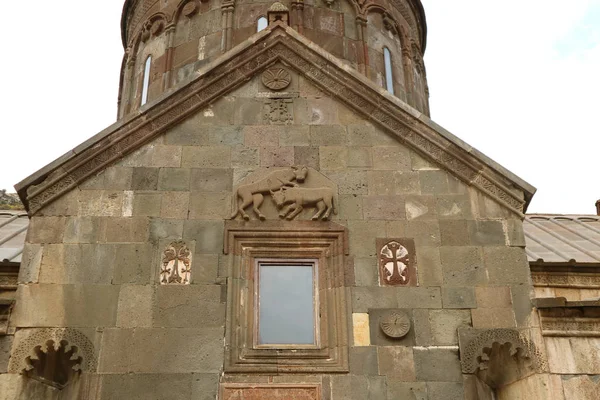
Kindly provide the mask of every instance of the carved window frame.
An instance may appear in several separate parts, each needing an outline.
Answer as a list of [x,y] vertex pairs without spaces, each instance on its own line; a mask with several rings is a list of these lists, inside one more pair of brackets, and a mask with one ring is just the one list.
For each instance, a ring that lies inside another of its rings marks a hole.
[[[348,372],[348,309],[345,290],[345,257],[348,253],[347,229],[333,222],[309,221],[284,222],[280,221],[227,221],[225,227],[224,253],[229,256],[228,303],[230,316],[227,320],[225,371],[231,373],[309,373]],[[318,307],[319,323],[317,327],[319,339],[316,346],[297,345],[285,346],[281,345],[271,346],[257,345],[255,325],[256,318],[255,269],[258,261],[263,259],[288,261],[299,260],[315,260],[318,264]]]

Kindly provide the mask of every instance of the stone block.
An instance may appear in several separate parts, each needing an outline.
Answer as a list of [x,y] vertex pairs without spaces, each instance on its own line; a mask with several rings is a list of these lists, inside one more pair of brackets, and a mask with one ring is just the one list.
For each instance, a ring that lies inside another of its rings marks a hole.
[[433,400],[433,398],[428,398],[427,393],[427,388],[425,382],[402,382],[390,379],[387,386],[387,399],[425,400]]
[[131,190],[156,190],[158,185],[159,168],[138,167],[134,168],[133,167]]
[[114,246],[108,245],[84,244],[70,244],[66,245],[50,245],[46,246],[39,279],[41,283],[68,284],[77,284],[81,283],[90,284],[110,284],[112,278],[115,261],[115,252]]
[[436,213],[435,200],[433,196],[427,195],[410,195],[406,197],[405,207],[406,211],[406,218],[409,220],[429,220],[437,218]]
[[195,254],[194,256],[192,269],[191,280],[191,284],[204,283],[214,283],[217,281],[219,265],[219,255],[215,254]]
[[413,327],[415,334],[415,341],[416,345],[421,346],[428,346],[433,344],[433,340],[430,323],[429,316],[429,310],[425,309],[412,309],[413,321]]
[[69,217],[67,220],[63,240],[64,243],[96,243],[102,240],[105,236],[106,218],[98,217]]
[[15,307],[12,316],[12,324],[17,327],[54,327],[59,326],[82,327],[108,327],[115,326],[116,318],[119,287],[112,285],[68,285],[41,284],[37,285],[20,285],[17,291]]
[[[244,134],[240,125],[223,126],[217,125],[211,125],[209,128],[209,140],[211,145],[220,146],[235,146],[244,144]],[[257,109],[257,114],[260,114],[261,105]],[[243,112],[246,110],[236,110],[236,112]],[[238,102],[243,101],[238,98]],[[249,101],[253,102],[255,101],[251,100]]]
[[113,191],[106,191],[87,190],[79,192],[79,203],[78,216],[112,216],[114,217],[123,215],[124,202],[125,193],[131,193],[133,192]]
[[315,169],[320,171],[320,156],[319,147],[315,146],[295,146],[294,149],[294,165],[304,165]]
[[172,328],[193,328],[222,327],[225,323],[225,303],[221,303],[221,297],[222,287],[219,285],[161,285],[156,287],[156,301],[153,316],[153,324],[155,327]]
[[471,310],[473,327],[479,329],[506,328],[515,327],[516,323],[513,308],[479,308]]
[[37,283],[39,278],[40,268],[44,249],[41,245],[25,243],[21,263],[19,270],[18,282],[21,284],[32,283]]
[[150,285],[121,285],[119,296],[117,312],[117,327],[128,328],[134,328],[138,327],[143,328],[152,326],[152,315],[154,287]]
[[507,242],[509,246],[520,247],[525,247],[526,244],[524,234],[523,228],[523,224],[521,220],[513,219],[509,219],[503,223],[505,223],[507,238]]
[[413,171],[428,170],[440,170],[440,168],[434,161],[424,157],[420,154],[415,151],[410,151],[411,164]]
[[507,247],[501,246],[499,247],[484,247],[483,251],[484,261],[489,277],[489,282],[495,284],[512,283],[516,284],[529,281],[530,277],[530,272],[525,250],[518,247]]
[[104,181],[105,171],[100,171],[93,175],[86,178],[85,181],[79,184],[78,187],[81,190],[101,190],[105,188],[104,186],[105,180]]
[[344,146],[321,146],[319,151],[320,159],[320,166],[325,170],[345,170],[348,166],[347,162],[348,156],[348,148]]
[[345,171],[323,171],[324,174],[338,185],[339,194],[342,195],[346,194],[353,195],[364,195],[368,194],[367,174],[366,171],[356,170],[347,170]]
[[485,286],[483,287],[476,287],[475,291],[477,302],[477,307],[482,308],[512,308],[512,296],[510,287],[506,286],[492,287],[494,286]]
[[549,369],[551,373],[558,374],[577,374],[600,375],[600,358],[598,355],[598,349],[600,349],[600,338],[596,337],[581,337],[577,338],[557,337],[544,337],[549,364]]
[[408,222],[406,228],[406,235],[409,237],[414,238],[415,242],[420,246],[440,246],[440,230],[438,221],[434,220],[413,220]]
[[378,263],[377,258],[373,257],[367,257],[363,258],[354,258],[354,271],[356,286],[378,286],[379,282],[378,269]]
[[65,231],[66,219],[65,217],[45,217],[35,216],[30,219],[28,231],[27,230],[26,242],[34,244],[49,243],[61,243]]
[[[373,346],[400,346],[409,347],[415,345],[415,333],[411,309],[384,309],[378,308],[376,309],[369,309],[369,319],[371,339],[370,341]],[[381,327],[381,321],[391,313],[396,311],[407,315],[411,324],[408,332],[403,338],[391,338],[384,333]]]
[[451,400],[464,399],[464,391],[462,382],[427,382],[427,391],[430,399],[443,400]]
[[154,258],[155,250],[153,245],[148,243],[142,244],[122,244],[116,245],[116,261],[114,266],[114,270],[112,284],[147,284],[151,282],[152,274],[152,270],[154,267]]
[[196,240],[196,253],[201,254],[220,254],[223,250],[223,234],[224,226],[223,221],[217,221],[187,220],[184,224],[183,240]]
[[187,219],[188,216],[190,192],[163,192],[162,195],[160,210],[160,217],[166,219],[177,219],[182,220]]
[[200,124],[194,117],[181,123],[167,133],[164,138],[165,144],[170,145],[195,146],[202,146],[209,145],[209,126]]
[[465,326],[471,326],[471,313],[467,310],[445,310],[430,310],[429,315],[431,330],[434,345],[458,345],[458,339],[457,328]]
[[487,384],[482,381],[475,375],[464,375],[463,380],[463,388],[465,395],[464,400],[496,400],[496,396],[493,391]]
[[[530,326],[532,322],[531,319],[533,306],[531,299],[535,298],[535,294],[533,293],[533,289],[528,282],[522,282],[522,283],[511,286],[512,302],[517,326],[522,327]],[[594,297],[600,297],[600,292],[596,292]]]
[[230,213],[230,206],[232,203],[230,192],[192,192],[190,196],[189,213],[189,219],[217,219],[222,220],[228,217]]
[[467,221],[463,220],[440,220],[439,224],[441,236],[441,246],[466,246],[470,244],[468,228],[467,227]]
[[406,219],[405,200],[403,196],[365,196],[363,199],[363,212],[365,219],[392,220]]
[[108,167],[104,172],[105,179],[104,180],[104,188],[110,190],[130,190],[132,185],[133,172],[133,168],[127,167],[114,166],[112,167]]
[[462,287],[469,286],[476,284],[486,284],[488,279],[483,263],[483,259],[480,247],[469,247],[445,246],[440,248],[440,254],[443,273],[443,280],[445,285]]
[[166,373],[168,374],[153,374],[106,374],[102,375],[100,394],[100,399],[117,399],[140,400],[154,399],[167,400],[187,400],[192,398],[192,383],[194,379],[193,375],[184,373],[178,374]]
[[41,216],[71,216],[78,215],[79,205],[79,190],[72,190],[64,194],[59,197],[43,207],[36,215]]
[[259,148],[250,148],[242,146],[236,146],[231,148],[231,166],[234,168],[254,168],[258,167],[260,163],[259,152]]
[[342,195],[338,196],[339,208],[339,218],[343,220],[358,220],[363,219],[363,205],[362,196],[354,195]]
[[231,162],[231,147],[227,146],[204,146],[200,147],[183,147],[182,163],[182,167],[187,168],[230,168]]
[[432,347],[430,348],[416,348],[413,353],[416,373],[416,380],[421,381],[456,382],[462,382],[462,374],[460,362],[458,354],[458,349],[438,348]]
[[31,399],[58,400],[64,392],[36,380],[30,379],[20,374],[0,374],[0,400]]
[[294,147],[262,147],[259,149],[260,159],[260,165],[263,167],[286,167],[294,164]]
[[449,193],[449,188],[447,176],[448,176],[446,171],[425,170],[423,171],[419,171],[419,175],[421,188],[421,192],[425,194],[445,194]]
[[154,217],[160,215],[161,205],[161,194],[154,192],[145,193],[141,192],[135,192],[134,196],[133,205],[133,216],[147,216]]
[[[13,336],[0,336],[0,374],[5,374],[8,370],[8,363],[10,356],[13,340]],[[375,361],[375,368],[377,367],[376,360]]]
[[[307,123],[311,125],[311,141],[313,141],[312,131],[313,133],[313,126],[323,127],[323,131],[331,133],[327,134],[326,132],[324,136],[332,135],[330,136],[337,139],[337,135],[334,131],[341,128],[345,131],[345,128],[339,126],[338,110],[337,106],[338,102],[336,100],[326,97],[320,98],[313,98],[304,101],[307,107],[307,111],[305,116],[298,113],[298,118],[295,123],[302,124]],[[294,103],[300,105],[301,102],[296,101]],[[336,143],[323,143],[326,145]],[[322,131],[316,130],[314,132],[320,132]]]
[[[568,394],[569,398],[581,400],[593,400],[597,399],[600,392],[600,380],[598,376],[587,376],[570,376],[556,377],[550,376],[550,379],[554,378],[562,380],[557,384],[553,385],[553,389],[560,384],[564,389],[564,393]],[[563,396],[560,400],[566,399]],[[551,392],[556,393],[556,389]],[[556,400],[560,399],[552,399]]]
[[161,168],[159,174],[158,190],[165,191],[188,191],[190,188],[190,180],[191,172],[189,168]]
[[220,374],[198,374],[194,373],[192,376],[192,393],[191,400],[213,400],[217,398],[219,383]]
[[352,316],[353,330],[354,346],[370,346],[370,338],[369,313],[353,313]]
[[502,221],[492,220],[487,221],[483,220],[477,220],[475,221],[468,221],[469,239],[470,237],[471,244],[479,246],[502,246],[506,244],[506,240]]
[[472,217],[470,199],[465,195],[439,195],[435,197],[437,214],[440,218],[449,219],[467,219]]
[[443,308],[448,309],[464,309],[477,308],[477,303],[475,294],[475,290],[471,287],[442,287],[442,298]]
[[247,147],[279,147],[280,141],[279,143],[280,136],[285,130],[283,126],[264,125],[258,126],[254,126],[250,125],[243,128],[244,140],[244,145]]
[[369,346],[365,347],[351,347],[349,353],[349,363],[350,373],[354,375],[378,375],[379,373],[377,347],[373,346]]
[[[219,373],[223,363],[223,328],[205,328],[191,329],[187,328],[171,329],[158,328],[106,329],[102,337],[102,343],[98,369],[100,374],[113,373],[123,374],[130,373],[155,373],[170,374],[181,373],[188,374],[197,372],[208,373]],[[145,348],[149,351],[139,351]]]
[[169,219],[165,219],[153,218],[150,222],[150,240],[153,244],[163,239],[180,239],[183,234],[184,224],[184,220]]
[[396,288],[388,287],[355,287],[351,288],[352,302],[352,308],[353,312],[364,313],[368,312],[369,309],[378,308],[398,308],[398,300],[396,294]]
[[373,157],[372,148],[364,146],[363,147],[353,146],[348,148],[348,152],[347,163],[348,167],[359,168],[369,168],[373,167]]
[[349,237],[350,251],[355,257],[377,257],[376,238],[379,237],[385,237],[385,223],[382,221],[373,221],[351,220],[348,223],[349,230],[353,233]]
[[397,297],[398,307],[403,308],[411,308],[415,309],[422,308],[442,308],[441,288],[437,287],[396,287],[395,290]]
[[191,174],[191,182],[190,187],[192,191],[215,192],[232,191],[233,175],[233,169],[204,168],[202,169],[192,169]]
[[312,125],[310,128],[310,143],[314,146],[343,146],[348,145],[348,139],[345,127],[338,125]]
[[308,126],[294,126],[296,125],[287,127],[279,131],[279,144],[284,147],[291,146],[300,146],[304,147],[310,145],[310,132]]
[[394,378],[392,380],[408,382],[415,381],[415,361],[413,358],[413,349],[410,347],[404,347],[399,346],[395,347],[377,347],[379,363],[379,374]]
[[153,152],[152,157],[152,161],[150,165],[153,167],[166,168],[166,167],[173,168],[177,168],[181,166],[182,150],[182,146],[165,145],[156,145]]
[[416,250],[417,254],[417,269],[419,284],[422,286],[441,286],[443,282],[443,273],[441,264],[439,248],[434,246],[417,246]]
[[152,142],[141,147],[128,155],[119,161],[116,165],[126,167],[142,167],[150,165],[152,160],[152,156],[154,149],[155,144]]
[[105,236],[103,241],[111,243],[124,242],[147,242],[149,235],[149,222],[147,217],[133,217],[131,218],[108,218],[106,222],[106,229],[104,235]]
[[412,171],[409,151],[407,148],[399,146],[377,146],[373,148],[373,168],[377,170],[390,170],[404,172],[408,172]]

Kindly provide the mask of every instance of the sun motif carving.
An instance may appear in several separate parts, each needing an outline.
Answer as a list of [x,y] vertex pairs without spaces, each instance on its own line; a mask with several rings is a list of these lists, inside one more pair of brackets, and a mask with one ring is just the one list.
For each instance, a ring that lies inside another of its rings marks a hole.
[[380,321],[380,327],[383,332],[387,336],[391,338],[398,339],[403,337],[407,335],[410,329],[411,323],[409,318],[407,314],[403,312],[397,311],[393,311],[382,317]]
[[268,88],[276,91],[284,89],[290,85],[291,81],[291,77],[290,73],[286,70],[282,68],[272,68],[265,71],[262,76],[262,81],[264,85]]
[[165,250],[163,254],[162,267],[160,273],[160,281],[161,285],[174,284],[190,284],[191,266],[191,251],[184,242],[178,241],[170,244]]

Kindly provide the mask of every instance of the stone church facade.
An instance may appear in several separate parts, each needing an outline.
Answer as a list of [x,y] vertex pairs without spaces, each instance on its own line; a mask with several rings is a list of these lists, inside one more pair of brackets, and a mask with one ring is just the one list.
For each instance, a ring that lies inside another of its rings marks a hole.
[[335,399],[594,399],[600,363],[595,341],[586,342],[589,361],[598,371],[563,374],[555,369],[532,301],[533,293],[522,222],[534,188],[430,120],[423,53],[426,45],[425,15],[419,0],[349,0],[272,2],[200,0],[126,0],[122,22],[125,53],[121,75],[118,122],[16,186],[31,218],[6,344],[8,357],[0,379],[0,399]]

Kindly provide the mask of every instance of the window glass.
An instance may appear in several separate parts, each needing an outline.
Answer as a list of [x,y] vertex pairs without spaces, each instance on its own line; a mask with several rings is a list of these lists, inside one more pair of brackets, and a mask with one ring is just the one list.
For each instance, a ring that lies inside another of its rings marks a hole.
[[266,17],[261,17],[258,19],[257,26],[257,32],[259,32],[263,30],[268,27],[268,22]]
[[141,104],[142,106],[147,103],[148,97],[149,82],[150,76],[150,66],[151,68],[152,57],[148,56],[145,63],[143,79],[142,95],[141,100]]
[[258,274],[258,345],[284,345],[288,344],[305,345],[315,345],[315,285],[316,267],[314,263],[275,263],[259,262]]
[[384,46],[383,52],[384,50],[384,61],[385,75],[386,89],[392,94],[394,94],[393,76],[392,69],[391,55],[389,49],[385,47]]

